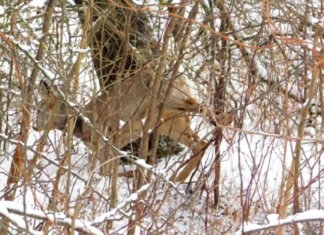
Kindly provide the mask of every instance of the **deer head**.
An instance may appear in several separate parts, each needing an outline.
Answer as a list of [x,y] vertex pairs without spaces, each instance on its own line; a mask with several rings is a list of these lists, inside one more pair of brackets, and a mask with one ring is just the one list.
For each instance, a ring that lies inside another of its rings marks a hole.
[[67,121],[67,105],[63,98],[59,94],[57,91],[58,87],[54,86],[52,87],[45,81],[41,81],[40,86],[42,99],[37,108],[37,116],[34,129],[41,131],[47,129],[51,130],[55,129],[62,130],[65,128]]

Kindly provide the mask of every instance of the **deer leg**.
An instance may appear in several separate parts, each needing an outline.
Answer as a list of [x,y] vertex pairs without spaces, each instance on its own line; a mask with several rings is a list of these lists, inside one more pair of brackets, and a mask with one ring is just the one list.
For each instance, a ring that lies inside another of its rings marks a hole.
[[[142,125],[140,117],[136,118],[135,117],[131,119],[124,125],[119,134],[117,131],[113,132],[111,130],[107,130],[109,134],[107,136],[111,135],[110,138],[109,144],[113,145],[118,149],[120,149],[129,143],[137,139],[141,136],[142,130]],[[112,165],[119,161],[114,161],[118,158],[123,157],[122,156],[112,149],[107,145],[108,146],[103,146],[99,151],[98,149],[98,154],[100,165],[100,175],[106,176],[110,176],[111,168],[112,170]],[[118,142],[115,142],[113,137],[116,135],[120,135],[119,138],[120,138]],[[114,126],[117,126],[117,123],[114,123]]]
[[[185,165],[183,169],[181,170],[179,174],[176,173],[170,178],[178,182],[184,182],[195,168],[198,166],[203,156],[204,150],[208,143],[205,141],[200,141],[198,136],[190,127],[190,117],[179,112],[172,111],[172,112],[165,111],[164,120],[168,120],[161,125],[161,134],[166,135],[175,140],[191,148],[193,144],[194,145],[192,149],[193,155]],[[174,117],[174,119],[171,118]]]
[[[172,177],[175,181],[180,182],[184,182],[199,164],[203,155],[205,149],[208,143],[205,141],[199,141],[198,135],[190,127],[190,123],[191,119],[188,115],[184,115],[183,112],[166,110],[163,116],[164,121],[161,125],[161,134],[168,136],[176,141],[189,147],[192,147],[193,157],[189,159],[186,163],[181,165],[179,174],[174,174]],[[122,129],[121,146],[117,147],[122,147],[135,140],[141,137],[142,133],[143,126],[142,121],[138,118],[128,122]],[[129,176],[133,174],[125,174]]]
[[122,148],[128,144],[138,139],[142,136],[143,130],[143,124],[141,119],[139,118],[137,119],[130,120],[123,126],[121,134],[121,146],[118,147]]
[[206,148],[207,144],[207,142],[203,141],[199,141],[193,149],[193,155],[185,165],[183,169],[181,169],[180,173],[175,177],[175,181],[178,182],[184,182],[189,176],[199,165],[203,156],[205,148]]
[[[142,136],[143,130],[143,124],[141,119],[140,116],[136,116],[136,118],[134,117],[130,120],[122,127],[120,139],[120,146],[115,146],[121,149],[122,148],[128,144],[138,139]],[[119,176],[123,177],[132,178],[134,177],[135,170],[131,170],[125,172],[119,173]]]

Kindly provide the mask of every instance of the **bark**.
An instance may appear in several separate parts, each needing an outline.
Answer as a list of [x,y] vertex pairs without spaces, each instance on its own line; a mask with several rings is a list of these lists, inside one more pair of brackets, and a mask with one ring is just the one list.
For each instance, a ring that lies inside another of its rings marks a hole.
[[[162,78],[162,74],[165,68],[169,43],[170,37],[174,28],[175,20],[171,19],[167,26],[166,31],[165,29],[162,51],[158,67],[154,78],[154,82],[150,93],[151,97],[147,116],[143,130],[143,136],[140,149],[139,158],[146,159],[148,154],[149,129],[154,121],[154,118],[158,101],[158,91],[159,93]],[[143,217],[143,205],[138,202],[135,206],[134,210],[136,214],[135,216],[135,220],[130,219],[129,224],[129,228],[128,235],[135,235],[136,223]],[[141,167],[137,167],[136,172],[136,176],[134,188],[134,193],[143,185],[144,181],[143,169]],[[140,199],[137,201],[141,201]]]
[[[158,47],[157,43],[153,39],[152,31],[149,26],[148,14],[137,7],[132,5],[131,6],[124,2],[117,2],[102,0],[95,1],[92,10],[92,29],[90,30],[89,45],[92,49],[92,59],[102,90],[116,81],[117,77],[121,75],[122,79],[132,76],[145,65],[151,61],[154,53]],[[127,21],[130,21],[130,28],[127,52],[125,57],[124,31],[127,27]],[[82,23],[85,18],[82,7],[88,1],[79,0],[73,0],[80,7],[79,14]],[[120,71],[120,63],[125,63],[123,71]],[[130,19],[127,19],[127,11],[132,12]],[[136,53],[133,48],[137,49]],[[141,56],[136,55],[141,53]]]

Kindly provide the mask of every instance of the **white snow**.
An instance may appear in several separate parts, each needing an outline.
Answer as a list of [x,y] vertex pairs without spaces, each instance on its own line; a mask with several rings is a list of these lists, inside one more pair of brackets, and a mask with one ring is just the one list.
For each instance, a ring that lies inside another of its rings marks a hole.
[[[82,143],[74,141],[72,149],[76,149],[71,156],[74,167],[60,166],[65,150],[61,148],[64,138],[58,131],[49,133],[50,141],[40,153],[36,151],[41,134],[31,131],[27,144],[17,140],[15,131],[10,136],[0,132],[0,138],[8,147],[1,151],[1,188],[5,187],[11,160],[17,145],[28,148],[26,166],[37,153],[41,154],[30,180],[31,186],[27,185],[25,189],[21,190],[13,202],[0,201],[0,213],[7,218],[16,226],[23,231],[30,234],[43,234],[34,230],[32,222],[25,220],[24,215],[33,218],[52,221],[58,224],[71,226],[73,222],[77,228],[92,234],[104,234],[95,226],[100,226],[103,221],[114,220],[114,232],[122,228],[126,233],[128,219],[133,215],[132,206],[143,192],[147,192],[148,197],[143,199],[144,203],[154,203],[142,223],[151,226],[169,227],[169,216],[174,216],[174,223],[170,233],[193,233],[204,234],[204,225],[214,223],[216,212],[211,209],[208,192],[212,191],[212,179],[206,179],[206,189],[199,198],[186,195],[186,185],[172,183],[169,179],[179,165],[180,161],[191,157],[190,150],[186,148],[181,154],[160,161],[157,166],[151,166],[142,159],[134,160],[134,165],[141,166],[153,175],[151,182],[141,187],[137,192],[132,192],[131,180],[119,179],[119,192],[118,205],[107,212],[104,204],[108,199],[107,191],[109,179],[98,176],[96,171],[89,165],[91,154]],[[324,220],[323,210],[310,210],[283,218],[276,214],[268,213],[266,206],[276,205],[281,181],[289,172],[296,141],[296,128],[287,124],[291,131],[290,136],[283,131],[277,135],[270,128],[272,124],[282,125],[282,114],[290,110],[284,110],[271,119],[259,124],[260,117],[265,109],[261,110],[262,104],[256,102],[245,108],[251,117],[246,118],[243,126],[240,130],[234,125],[224,130],[224,140],[221,146],[222,169],[221,182],[222,195],[226,200],[228,209],[242,210],[240,199],[249,200],[253,205],[259,202],[264,206],[263,214],[267,218],[260,222],[252,218],[237,229],[236,234],[258,232],[262,230],[298,222],[317,220]],[[275,78],[276,85],[301,100],[305,97],[304,90],[299,87],[296,77],[292,76],[290,81],[285,77],[290,65],[298,71],[305,61],[299,57],[298,51],[304,47],[309,50],[319,49],[312,38],[312,28],[307,26],[307,38],[296,38],[300,45],[289,45],[289,50],[284,49],[289,63],[281,63],[282,58],[276,61],[278,72],[269,70],[266,63],[271,62],[268,52],[274,48],[260,50],[255,54],[251,48],[247,50],[254,58],[256,68],[259,76],[268,81]],[[321,183],[322,171],[321,155],[323,139],[316,128],[306,129],[313,138],[303,137],[303,162],[301,187],[313,195],[312,201],[321,202],[323,200],[316,194],[322,190],[313,185]],[[43,36],[36,21],[23,23],[29,24],[28,31],[18,25],[22,38],[14,40],[13,36],[8,36],[19,53],[27,57],[40,71],[41,76],[58,82],[57,63],[49,64],[34,60],[39,38]],[[229,93],[234,100],[243,107],[242,100],[246,91],[245,77],[246,65],[236,69],[233,62],[231,74],[232,89]],[[289,40],[293,29],[290,24],[273,19],[274,24],[265,25],[264,31],[266,40],[270,33],[274,33],[278,44],[284,48],[286,35]],[[70,197],[68,211],[59,202],[55,212],[44,210],[49,205],[49,193],[53,191],[55,178],[59,168],[63,171],[59,188],[62,201]],[[246,18],[252,28],[264,21],[260,4],[254,5],[242,3],[247,13]],[[197,171],[212,174],[212,163],[215,157],[214,147],[209,147],[206,152]],[[81,206],[86,218],[73,220],[62,212],[72,213],[79,197],[85,193],[85,201]],[[259,37],[259,30],[248,32],[237,23],[241,20],[234,12],[231,16],[240,38]],[[18,100],[21,94],[19,90],[7,89],[7,84],[0,84],[0,91]],[[206,60],[211,60],[212,56],[204,57],[197,54],[197,58],[191,58],[194,72]],[[87,87],[96,86],[89,82],[92,75],[90,69],[84,68],[88,71],[82,71],[81,79]],[[42,7],[46,4],[46,0],[31,0],[23,9]],[[68,53],[88,53],[90,48],[80,49],[76,44],[69,47]],[[282,17],[285,12],[272,6],[269,18]],[[154,4],[156,11],[152,14],[159,14],[161,5],[156,1],[136,1],[137,4]],[[308,19],[313,26],[317,24],[322,27],[324,19],[314,15]],[[220,27],[221,20],[215,7],[212,12],[216,29]],[[202,90],[192,81],[191,90],[200,99]],[[236,48],[232,46],[232,59],[239,60],[242,56]],[[6,75],[10,74],[10,66],[4,62],[0,69]],[[77,113],[81,113],[78,103],[68,102],[69,106]],[[208,128],[199,131],[201,136],[210,139]],[[9,120],[5,125],[10,128],[15,128],[16,122]],[[195,23],[201,27],[204,18],[200,15]],[[163,12],[159,16],[165,25],[167,13]],[[9,111],[9,117],[16,116],[17,110]],[[64,44],[70,40],[69,35],[63,35]],[[264,86],[258,93],[267,93],[268,87]],[[7,9],[0,5],[0,14],[4,14]],[[202,75],[209,81],[209,70]],[[87,124],[93,126],[88,118],[82,117]],[[319,8],[321,1],[315,1],[313,5]],[[304,108],[309,101],[308,98],[299,108]],[[58,95],[67,100],[63,93],[59,90]],[[93,192],[90,196],[86,193],[90,187]],[[56,57],[51,55],[50,61],[56,62]],[[121,151],[119,156],[126,156],[129,154]],[[96,183],[90,186],[92,176]],[[297,120],[293,117],[288,121],[292,123]],[[270,108],[283,108],[282,104]],[[70,184],[70,191],[66,190],[66,184]],[[201,179],[196,174],[193,180]],[[110,140],[106,137],[102,136],[105,142]],[[201,120],[192,124],[198,126]],[[120,121],[121,128],[126,122]],[[68,183],[68,173],[72,177]],[[181,67],[183,73],[189,72]],[[245,41],[246,45],[249,46],[250,41]],[[198,41],[196,46],[203,46]],[[69,60],[76,60],[72,55]],[[56,8],[57,13],[63,9]],[[154,216],[156,224],[151,221]],[[136,169],[132,166],[125,169]],[[67,2],[74,5],[73,0]],[[180,4],[178,0],[172,4]],[[154,193],[149,191],[154,187]],[[188,9],[192,6],[188,2]],[[308,208],[315,208],[313,204]],[[139,226],[136,231],[141,232]],[[306,76],[311,76],[310,71]],[[24,17],[23,13],[18,17]],[[210,3],[205,1],[206,6]],[[158,207],[159,211],[154,211]]]
[[245,233],[254,232],[258,232],[273,228],[298,222],[315,221],[320,221],[324,220],[324,211],[322,210],[310,210],[305,212],[299,213],[295,215],[289,216],[287,218],[283,219],[276,219],[269,221],[269,223],[264,225],[260,225],[249,223],[244,223],[244,224],[235,234],[235,235],[239,235]]
[[[34,218],[41,218],[45,220],[49,220],[49,221],[63,224],[72,225],[72,220],[61,213],[56,214],[56,213],[49,212],[38,210],[27,208],[23,206],[19,203],[17,203],[10,201],[0,201],[0,213],[8,218],[11,222],[15,223],[20,228],[26,230],[31,234],[39,235],[43,232],[34,231],[30,225],[28,225],[28,222],[23,220],[20,216],[17,216],[19,213],[20,215],[25,214]],[[95,235],[103,235],[103,233],[95,227],[91,226],[89,222],[76,219],[75,222],[75,229],[81,229]],[[7,210],[14,211],[11,213]]]
[[46,1],[47,0],[33,0],[29,2],[28,5],[30,7],[43,7],[45,5]]

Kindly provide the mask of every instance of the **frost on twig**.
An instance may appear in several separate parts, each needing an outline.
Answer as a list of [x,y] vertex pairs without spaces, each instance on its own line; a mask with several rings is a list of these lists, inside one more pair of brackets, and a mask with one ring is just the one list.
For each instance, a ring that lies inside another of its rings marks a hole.
[[47,221],[53,222],[58,225],[60,225],[71,228],[73,224],[76,231],[82,232],[87,234],[102,235],[104,234],[101,231],[93,226],[88,221],[77,219],[72,222],[72,219],[67,217],[63,214],[53,213],[53,212],[37,210],[29,208],[24,208],[21,204],[10,201],[2,201],[0,204],[0,214],[5,217],[9,220],[19,228],[28,233],[37,235],[44,234],[41,232],[35,231],[27,222],[17,215],[21,215],[42,220]]
[[295,215],[289,216],[285,219],[278,219],[270,220],[268,224],[263,225],[259,225],[250,223],[244,223],[240,228],[235,234],[236,235],[247,234],[264,231],[266,230],[275,229],[283,226],[290,225],[294,223],[299,223],[311,221],[324,221],[324,210],[310,210],[305,212],[299,213]]

